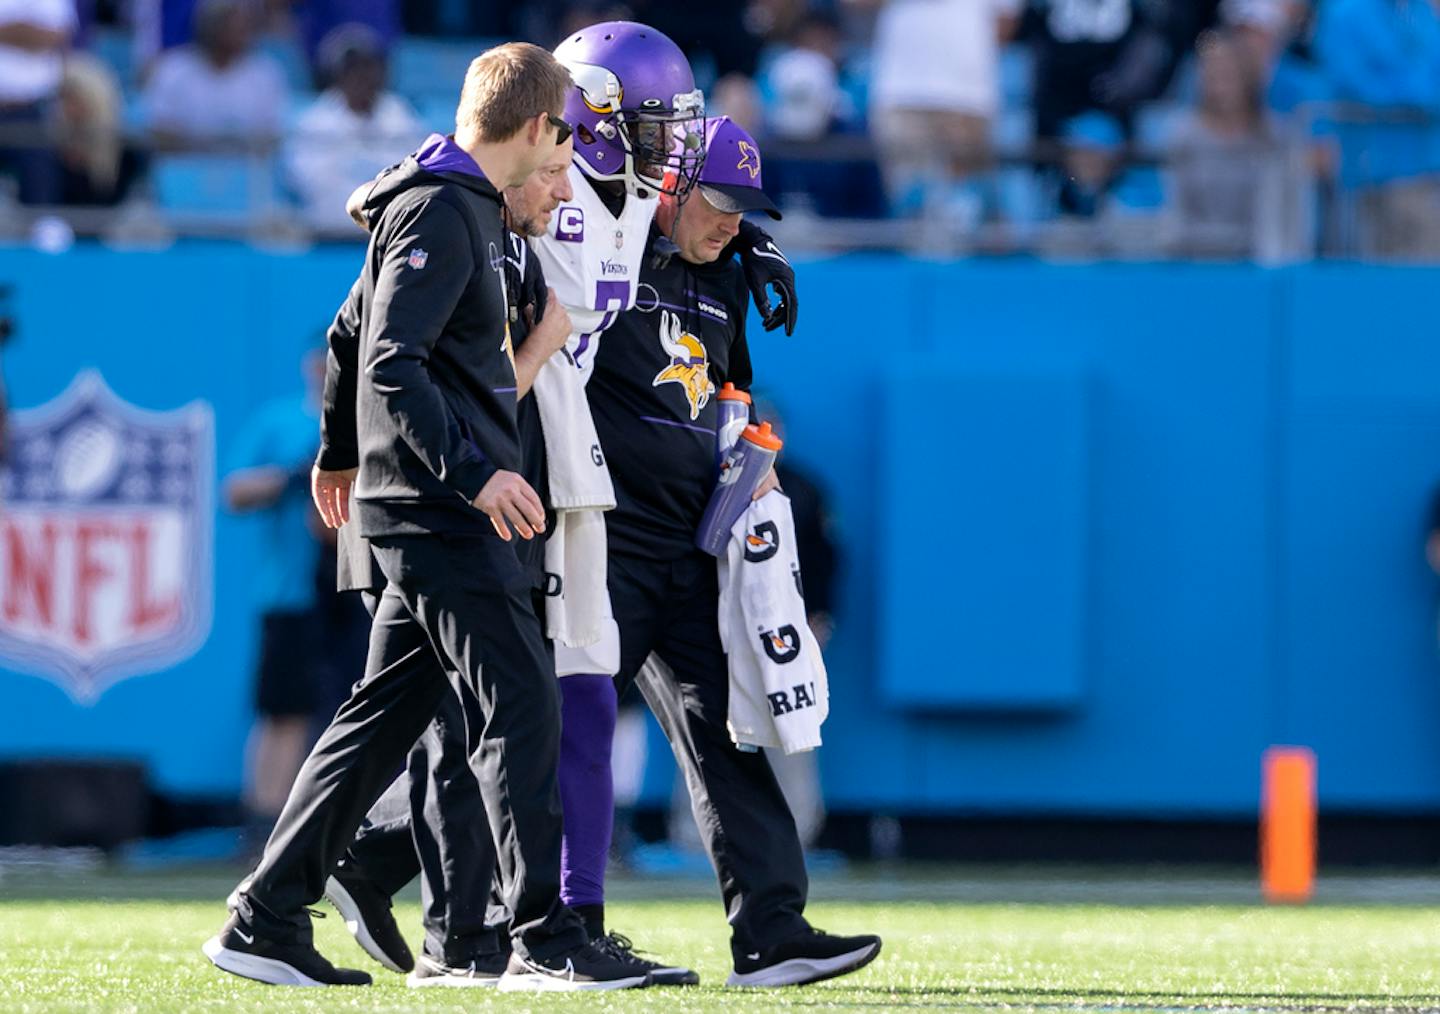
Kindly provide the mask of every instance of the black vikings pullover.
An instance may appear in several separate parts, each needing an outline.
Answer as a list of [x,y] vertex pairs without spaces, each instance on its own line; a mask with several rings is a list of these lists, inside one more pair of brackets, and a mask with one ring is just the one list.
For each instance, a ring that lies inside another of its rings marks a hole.
[[658,267],[654,253],[659,230],[653,227],[640,274],[641,295],[636,308],[619,315],[599,347],[586,394],[615,487],[618,507],[605,515],[611,552],[672,561],[695,551],[694,534],[717,481],[715,450],[718,392],[727,380],[743,391],[751,386],[752,370],[745,330],[749,296],[740,265],[731,256],[709,264],[689,264],[677,253]]

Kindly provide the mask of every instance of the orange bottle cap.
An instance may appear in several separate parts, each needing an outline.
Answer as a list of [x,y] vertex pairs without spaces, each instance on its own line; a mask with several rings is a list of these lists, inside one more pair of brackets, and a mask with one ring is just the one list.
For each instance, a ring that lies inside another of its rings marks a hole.
[[743,433],[743,438],[758,446],[778,452],[783,447],[783,442],[773,431],[769,422],[763,422],[758,425],[753,424],[747,425]]
[[723,400],[737,400],[747,404],[752,404],[752,399],[749,393],[736,388],[733,382],[726,382],[716,397]]

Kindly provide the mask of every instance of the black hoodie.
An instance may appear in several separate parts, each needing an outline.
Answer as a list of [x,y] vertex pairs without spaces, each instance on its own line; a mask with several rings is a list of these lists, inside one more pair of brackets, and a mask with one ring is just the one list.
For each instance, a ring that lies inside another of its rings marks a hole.
[[[360,372],[355,386],[355,434],[327,432],[319,463],[322,468],[360,467],[354,494],[359,535],[369,536],[426,533],[495,535],[487,517],[470,503],[497,469],[521,472],[522,458],[516,420],[516,382],[510,350],[504,282],[506,240],[499,193],[453,142],[438,137],[372,184],[363,207],[373,233],[360,279]],[[326,386],[325,420],[345,419],[336,401],[352,394]]]
[[[363,278],[357,279],[327,332],[328,356],[321,421],[322,441],[316,465],[328,471],[357,467],[355,411],[361,324],[363,316]],[[530,314],[543,314],[547,287],[538,259],[530,256],[525,240],[510,232],[506,261],[512,270],[507,287],[511,305],[511,329],[515,349],[522,349],[530,332]],[[548,473],[543,434],[535,397],[521,398],[517,410],[524,466],[521,474],[546,504],[546,530],[554,531],[554,515],[548,491]],[[337,534],[339,560],[338,591],[382,591],[387,581],[372,557],[368,541],[358,536],[354,523],[343,526]],[[543,583],[544,539],[540,538],[513,543],[520,563],[528,569],[537,588]],[[354,209],[361,220],[365,220],[358,200]]]

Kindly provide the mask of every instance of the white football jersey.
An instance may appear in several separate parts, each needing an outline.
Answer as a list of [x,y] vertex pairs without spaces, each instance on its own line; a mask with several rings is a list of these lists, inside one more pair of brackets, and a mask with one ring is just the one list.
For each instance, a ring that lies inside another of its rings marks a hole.
[[555,208],[546,234],[531,240],[532,249],[539,260],[547,282],[569,314],[574,328],[565,348],[566,355],[588,381],[599,339],[620,313],[634,307],[642,259],[659,198],[651,191],[645,199],[628,192],[620,217],[610,212],[583,171],[572,162],[569,173],[574,198]]

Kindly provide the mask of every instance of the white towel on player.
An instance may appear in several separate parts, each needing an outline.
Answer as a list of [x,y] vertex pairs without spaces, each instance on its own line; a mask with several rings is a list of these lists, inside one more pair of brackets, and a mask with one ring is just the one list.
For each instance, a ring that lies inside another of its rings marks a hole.
[[799,579],[793,519],[789,498],[774,490],[750,505],[733,530],[726,554],[719,559],[719,628],[729,667],[728,726],[732,740],[741,747],[781,747],[787,755],[821,746],[821,726],[828,714],[828,680],[818,642],[809,627]]
[[606,582],[607,566],[606,528],[602,512],[615,506],[615,494],[588,405],[581,374],[560,351],[539,369],[533,389],[541,419],[547,457],[551,505],[556,513],[554,528],[546,542],[545,570],[558,577],[558,592],[547,601],[547,633],[561,647],[584,647],[596,643],[613,623]]

